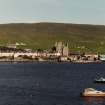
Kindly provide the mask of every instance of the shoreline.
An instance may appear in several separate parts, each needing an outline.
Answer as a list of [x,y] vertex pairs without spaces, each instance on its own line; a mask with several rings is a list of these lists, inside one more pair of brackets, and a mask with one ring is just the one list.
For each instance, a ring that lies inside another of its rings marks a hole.
[[34,63],[32,62],[41,63],[60,63],[58,64],[63,63],[67,63],[80,64],[86,64],[99,63],[103,63],[105,61],[99,61],[101,60],[95,61],[49,61],[51,60],[47,61],[49,60],[44,61],[30,60],[0,60],[0,63],[3,63],[1,62],[6,63],[26,63],[30,62]]

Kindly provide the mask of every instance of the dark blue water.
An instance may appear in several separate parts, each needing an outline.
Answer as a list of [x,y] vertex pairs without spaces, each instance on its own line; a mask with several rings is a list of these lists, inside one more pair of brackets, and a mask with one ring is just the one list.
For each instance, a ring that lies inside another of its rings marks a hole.
[[95,64],[78,64],[62,63],[56,64],[58,63],[22,63],[18,64],[8,63],[0,63],[0,105],[105,105],[105,98],[85,98],[80,96],[80,93],[86,88],[90,87],[95,88],[99,90],[105,90],[105,84],[98,84],[92,83],[94,79],[101,76],[105,77],[105,63]]

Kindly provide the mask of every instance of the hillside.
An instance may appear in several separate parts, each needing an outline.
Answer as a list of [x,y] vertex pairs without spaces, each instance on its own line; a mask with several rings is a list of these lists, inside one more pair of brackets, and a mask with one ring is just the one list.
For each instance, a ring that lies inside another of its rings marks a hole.
[[105,26],[91,25],[72,24],[54,23],[42,23],[26,24],[20,23],[22,24],[1,24],[0,27],[0,45],[5,45],[8,43],[22,42],[27,44],[26,48],[30,47],[34,49],[42,48],[43,49],[47,49],[53,46],[56,41],[62,41],[67,42],[69,43],[69,47],[71,51],[81,51],[96,52],[100,52],[104,53],[105,51]]

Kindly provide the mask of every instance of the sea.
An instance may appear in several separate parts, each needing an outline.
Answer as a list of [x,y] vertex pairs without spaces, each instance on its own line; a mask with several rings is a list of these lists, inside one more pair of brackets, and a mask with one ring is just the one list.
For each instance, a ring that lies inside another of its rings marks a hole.
[[7,62],[9,63],[5,62],[4,63],[0,63],[0,105],[105,105],[105,97],[82,97],[81,94],[85,88],[96,88],[94,89],[105,91],[105,84],[98,83],[94,83],[94,79],[102,77],[105,77],[105,63],[98,63],[82,64],[66,63],[60,62],[62,63],[40,62],[33,62],[21,63],[13,62],[15,63]]

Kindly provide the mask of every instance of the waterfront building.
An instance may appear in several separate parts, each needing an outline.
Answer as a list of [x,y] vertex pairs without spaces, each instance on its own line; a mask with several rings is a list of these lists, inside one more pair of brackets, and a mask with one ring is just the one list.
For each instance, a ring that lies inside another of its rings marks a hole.
[[99,59],[99,55],[97,54],[85,54],[84,56],[89,60],[91,61],[98,60]]
[[68,58],[63,56],[59,59],[62,61],[68,61]]

